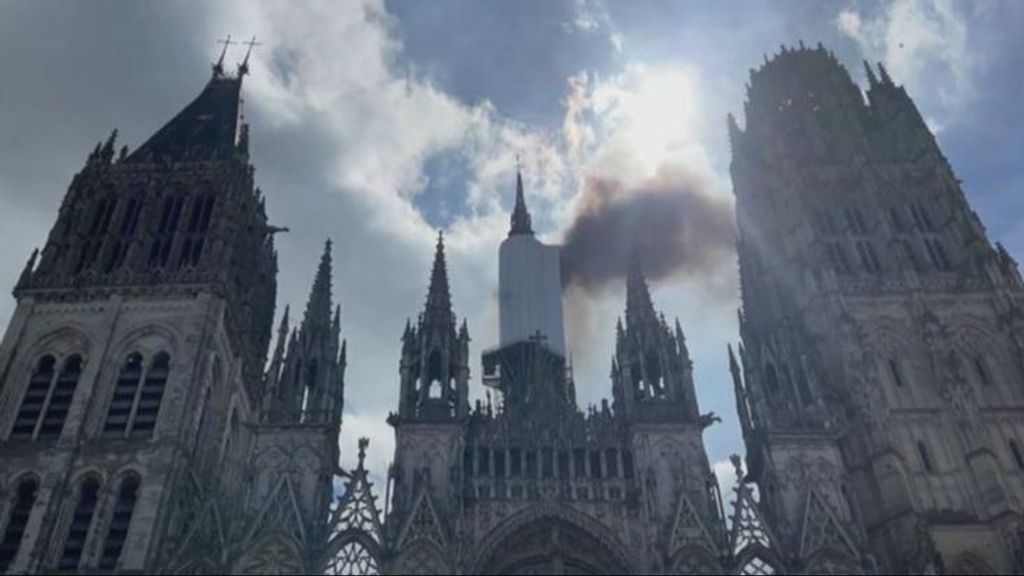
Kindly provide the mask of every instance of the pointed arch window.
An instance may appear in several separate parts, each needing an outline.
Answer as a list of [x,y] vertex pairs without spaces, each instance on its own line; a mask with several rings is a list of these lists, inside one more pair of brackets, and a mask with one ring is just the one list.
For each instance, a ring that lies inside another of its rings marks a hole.
[[922,465],[925,471],[929,474],[934,474],[935,470],[929,450],[923,441],[917,441],[917,448]]
[[132,197],[127,200],[117,231],[117,235],[113,248],[110,252],[105,268],[107,272],[115,271],[123,266],[128,251],[129,245],[137,230],[141,207],[141,202],[137,197]]
[[110,437],[146,437],[151,435],[154,429],[169,373],[170,356],[165,352],[158,353],[145,370],[142,355],[134,351],[127,358],[117,380],[104,427],[104,434]]
[[1016,465],[1018,470],[1024,471],[1024,457],[1018,444],[1015,440],[1011,439],[1009,442],[1009,446]]
[[186,194],[173,193],[164,199],[156,230],[154,232],[148,259],[148,268],[161,268],[166,266],[169,260],[174,238],[183,208],[186,202]]
[[940,270],[950,270],[951,266],[941,241],[937,238],[926,237],[924,240],[925,245],[932,263],[934,267]]
[[98,201],[92,214],[92,218],[84,238],[76,267],[76,274],[91,267],[97,260],[104,238],[108,231],[117,201],[115,197],[109,196],[103,196]]
[[83,359],[78,355],[73,355],[65,360],[59,372],[55,370],[57,360],[51,355],[45,355],[38,363],[31,377],[9,438],[23,440],[40,438],[49,439],[60,437],[82,370]]
[[140,484],[138,477],[134,474],[129,474],[121,483],[116,502],[113,510],[109,527],[99,562],[99,568],[106,570],[114,569],[120,559],[128,533],[138,495]]
[[0,545],[0,573],[5,573],[13,562],[20,548],[28,521],[38,493],[38,481],[34,478],[28,478],[21,481],[18,485],[14,502],[5,527]]
[[83,481],[79,487],[77,500],[68,531],[57,566],[58,570],[78,570],[84,548],[93,520],[97,506],[100,483],[97,478],[90,476]]
[[205,193],[193,199],[191,212],[186,230],[178,263],[179,267],[194,267],[199,263],[206,240],[206,234],[209,228],[215,200],[213,193]]

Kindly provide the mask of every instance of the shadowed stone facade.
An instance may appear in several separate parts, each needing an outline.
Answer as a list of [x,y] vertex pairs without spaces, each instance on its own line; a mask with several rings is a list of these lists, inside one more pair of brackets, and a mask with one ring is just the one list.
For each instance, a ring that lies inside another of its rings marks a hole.
[[1000,245],[993,246],[923,118],[903,88],[894,83],[883,67],[868,69],[866,96],[831,54],[821,47],[786,49],[751,74],[743,131],[729,118],[737,212],[742,296],[740,359],[731,358],[747,454],[748,480],[758,485],[763,516],[777,538],[776,568],[794,572],[877,570],[884,572],[1019,573],[1024,569],[1020,528],[1024,473],[1020,444],[1024,438],[1024,292],[1016,264]]

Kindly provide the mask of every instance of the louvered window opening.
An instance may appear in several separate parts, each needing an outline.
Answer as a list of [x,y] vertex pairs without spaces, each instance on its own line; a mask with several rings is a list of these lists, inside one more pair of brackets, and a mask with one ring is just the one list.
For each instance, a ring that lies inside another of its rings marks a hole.
[[58,438],[62,431],[81,375],[83,362],[81,356],[73,355],[65,360],[59,372],[55,371],[57,362],[53,355],[45,355],[38,363],[31,376],[10,434],[11,440],[50,439]]

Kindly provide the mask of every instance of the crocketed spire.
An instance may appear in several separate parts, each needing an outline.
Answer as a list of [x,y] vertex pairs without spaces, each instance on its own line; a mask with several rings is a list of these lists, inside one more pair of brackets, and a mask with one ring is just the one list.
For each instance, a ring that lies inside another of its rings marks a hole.
[[511,226],[509,236],[524,234],[533,235],[531,216],[528,211],[525,203],[521,173],[517,168],[516,203],[511,218]]

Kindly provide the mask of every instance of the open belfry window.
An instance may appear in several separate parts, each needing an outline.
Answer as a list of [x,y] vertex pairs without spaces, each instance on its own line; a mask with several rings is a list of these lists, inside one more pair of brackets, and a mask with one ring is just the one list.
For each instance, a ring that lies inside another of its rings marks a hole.
[[18,553],[31,512],[36,500],[38,491],[38,482],[33,476],[22,480],[18,485],[15,492],[13,505],[8,515],[7,522],[0,540],[0,573],[6,573]]
[[129,474],[122,480],[117,496],[99,563],[99,569],[110,570],[115,568],[121,556],[138,496],[140,482],[136,474]]
[[160,352],[146,365],[141,354],[133,351],[127,358],[116,381],[103,432],[106,437],[149,437],[154,430],[169,372],[170,355],[165,352]]
[[56,357],[48,354],[40,359],[32,373],[10,435],[11,440],[50,439],[60,437],[82,371],[83,363],[82,356],[73,355],[64,360],[58,371]]
[[65,571],[74,571],[79,568],[84,548],[97,506],[100,484],[97,478],[90,476],[80,483],[75,508],[73,512],[67,534],[57,566],[58,570]]

